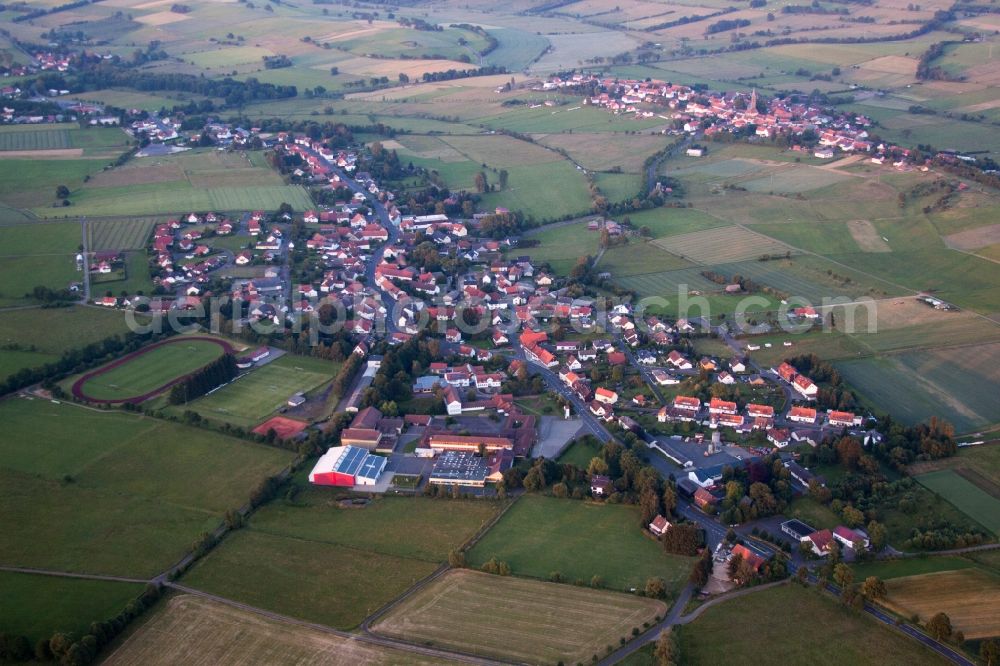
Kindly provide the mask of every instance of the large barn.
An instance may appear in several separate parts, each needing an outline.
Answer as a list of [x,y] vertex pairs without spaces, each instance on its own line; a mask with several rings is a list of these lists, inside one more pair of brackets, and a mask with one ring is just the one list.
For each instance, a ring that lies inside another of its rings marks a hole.
[[309,476],[310,482],[317,485],[344,486],[375,485],[386,466],[388,460],[381,456],[371,454],[366,449],[352,446],[331,447],[317,462]]

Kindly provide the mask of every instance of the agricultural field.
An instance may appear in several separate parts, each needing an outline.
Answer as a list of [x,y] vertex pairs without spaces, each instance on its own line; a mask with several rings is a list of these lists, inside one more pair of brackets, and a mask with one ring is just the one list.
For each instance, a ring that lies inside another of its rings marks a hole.
[[0,403],[0,415],[8,435],[0,444],[0,491],[6,499],[0,510],[0,519],[11,531],[0,545],[0,564],[149,578],[177,561],[201,533],[218,525],[225,510],[245,504],[252,489],[265,477],[276,473],[293,458],[290,453],[175,424],[119,413],[109,413],[35,399],[11,399]]
[[997,380],[989,375],[996,366],[987,362],[1000,345],[993,343],[975,348],[964,347],[946,348],[856,360],[838,361],[835,365],[845,378],[869,402],[904,422],[914,423],[923,420],[933,413],[952,421],[959,433],[974,431],[999,421],[1000,414],[992,388]]
[[[278,174],[265,166],[261,166],[245,153],[221,153],[217,151],[192,150],[172,155],[134,159],[124,166],[94,175],[81,187],[70,186],[73,216],[153,216],[197,210],[240,211],[251,209],[273,210],[286,201],[296,210],[304,210],[312,205],[303,187],[284,185]],[[51,216],[55,214],[51,209],[34,207],[38,216]]]
[[615,278],[654,272],[661,272],[675,270],[691,266],[690,262],[661,248],[657,242],[638,239],[633,239],[626,244],[613,247],[606,250],[594,267],[601,272],[608,272]]
[[1000,447],[995,444],[987,444],[960,448],[957,455],[935,461],[929,461],[913,464],[909,469],[910,474],[914,476],[943,469],[951,469],[981,488],[996,496],[1000,496]]
[[0,154],[7,158],[17,157],[35,159],[57,160],[76,157],[99,158],[113,158],[128,149],[132,140],[122,130],[115,128],[82,128],[75,124],[65,123],[45,125],[9,125],[0,127]]
[[[438,565],[428,561],[404,558],[368,550],[344,547],[320,541],[282,537],[251,529],[243,529],[228,538],[184,577],[185,585],[268,610],[345,630],[354,628],[367,616],[434,571]],[[316,582],[323,580],[324,594],[316,594]]]
[[[252,519],[251,529],[276,536],[317,541],[346,548],[370,550],[396,556],[438,563],[445,561],[450,550],[461,546],[493,518],[502,504],[486,501],[439,501],[423,498],[382,497],[361,509],[337,509],[331,507],[328,489],[306,486],[289,502],[274,502]],[[405,540],[398,537],[404,530],[408,535]]]
[[239,377],[227,386],[188,404],[183,408],[195,411],[207,418],[246,428],[255,426],[286,403],[288,398],[300,391],[309,392],[334,378],[339,367],[336,363],[308,357],[284,355]]
[[[138,663],[167,666],[171,664],[184,663],[199,666],[221,665],[232,666],[249,663],[292,664],[324,663],[345,666],[362,663],[374,666],[388,666],[404,662],[419,666],[449,663],[365,643],[298,625],[286,623],[192,594],[185,594],[170,597],[151,612],[138,629],[113,649],[103,662],[109,666],[126,666]],[[175,639],[183,635],[183,642]]]
[[[680,631],[680,650],[685,662],[694,666],[723,663],[733,654],[754,653],[755,663],[775,666],[791,663],[808,663],[832,666],[846,662],[854,664],[907,666],[911,664],[943,665],[949,662],[918,643],[844,606],[831,597],[794,585],[785,585],[731,600],[709,609]],[[794,632],[789,632],[788,617],[808,618],[807,622],[798,622]],[[734,626],[747,625],[749,617],[752,630],[732,631]],[[816,649],[819,645],[836,645],[836,650]],[[724,642],[718,636],[727,636]]]
[[961,630],[968,639],[979,639],[1000,635],[1000,576],[977,568],[966,568],[961,570],[939,572],[891,579],[887,581],[888,594],[885,605],[906,617],[918,615],[923,623],[936,613],[943,612],[948,615],[955,630]]
[[128,219],[92,219],[87,221],[87,228],[90,235],[88,242],[88,248],[94,251],[109,250],[140,250],[145,248],[155,224],[167,219],[161,216],[150,216]]
[[39,640],[48,639],[56,632],[86,634],[92,621],[102,621],[115,616],[144,591],[144,584],[75,579],[0,571],[0,593],[6,602],[0,608],[0,626],[6,635],[23,635],[33,645]]
[[600,575],[609,589],[624,590],[643,587],[649,577],[662,577],[671,591],[676,591],[689,574],[693,559],[665,553],[658,543],[646,537],[637,527],[638,516],[633,506],[598,504],[545,497],[523,496],[468,554],[470,565],[479,566],[493,557],[508,563],[515,575],[546,579],[554,572],[559,572],[565,579],[589,582],[594,575]]
[[949,469],[922,474],[916,477],[917,481],[943,498],[996,535],[1000,533],[1000,498],[994,497],[955,471]]
[[721,264],[755,259],[764,255],[779,254],[783,255],[791,250],[788,246],[742,227],[719,227],[714,229],[670,236],[652,241],[666,251],[700,264]]
[[95,375],[82,383],[79,387],[80,392],[93,402],[123,400],[152,393],[176,379],[201,368],[225,353],[225,346],[213,340],[203,338],[187,340],[182,337],[176,337],[161,345],[144,352],[122,364]]
[[527,232],[524,237],[539,241],[536,247],[519,247],[514,250],[518,256],[527,255],[536,263],[548,263],[556,273],[564,275],[570,271],[580,257],[593,256],[598,253],[599,233],[587,230],[587,221],[568,224],[558,224]]
[[632,629],[666,613],[666,605],[659,601],[623,594],[487,574],[465,570],[456,570],[447,573],[408,598],[373,626],[374,632],[411,641],[520,662],[545,663],[579,663],[604,653],[609,645],[617,645],[620,637],[630,637]]

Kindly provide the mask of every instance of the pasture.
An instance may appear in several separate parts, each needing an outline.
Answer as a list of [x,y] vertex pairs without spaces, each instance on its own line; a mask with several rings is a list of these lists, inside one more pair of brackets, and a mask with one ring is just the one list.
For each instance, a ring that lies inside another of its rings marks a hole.
[[[709,609],[680,632],[680,649],[686,663],[695,666],[723,663],[733,654],[754,654],[754,663],[770,666],[778,666],[791,663],[807,663],[829,666],[841,664],[908,666],[912,664],[943,665],[949,662],[918,643],[844,606],[831,597],[794,585],[784,585],[731,600]],[[788,617],[808,618],[807,622],[798,622],[794,631],[789,631]],[[816,649],[817,645],[836,645],[836,650]],[[738,625],[745,630],[733,631]]]
[[652,272],[659,272],[675,270],[688,267],[691,263],[678,256],[664,250],[654,241],[646,241],[639,239],[633,239],[628,243],[607,249],[595,267],[599,272],[610,272],[613,278]]
[[579,663],[605,653],[607,645],[618,645],[619,638],[631,636],[632,629],[666,613],[666,605],[659,601],[623,594],[487,574],[466,570],[453,570],[409,597],[373,626],[378,634],[519,662],[544,663]]
[[185,406],[207,418],[246,428],[252,427],[285,404],[288,398],[300,391],[308,392],[331,380],[336,373],[339,365],[333,362],[307,357],[284,355],[260,367],[242,375],[226,386]]
[[527,255],[536,263],[549,263],[554,271],[562,276],[568,274],[580,257],[593,256],[598,252],[599,233],[595,231],[588,231],[586,221],[568,224],[558,224],[527,232],[523,237],[539,241],[538,245],[534,247],[515,248],[516,255]]
[[218,525],[225,510],[245,504],[251,491],[266,476],[275,474],[293,458],[291,453],[180,425],[116,412],[107,413],[35,399],[17,399],[0,402],[0,415],[7,435],[0,444],[0,491],[6,499],[0,508],[0,521],[11,529],[0,545],[0,564],[44,568],[66,571],[152,577],[178,560],[201,533]]
[[115,616],[131,601],[143,592],[144,585],[139,584],[65,578],[8,572],[0,572],[0,594],[5,601],[0,607],[0,626],[7,635],[23,635],[33,644],[39,640],[48,639],[56,632],[87,634],[91,621],[102,621]]
[[182,336],[170,339],[164,344],[140,352],[123,363],[114,362],[104,370],[88,373],[89,377],[81,383],[75,384],[73,390],[91,402],[118,402],[151,394],[163,388],[178,378],[200,369],[226,352],[229,343],[206,338],[186,339]]
[[638,514],[634,507],[599,504],[537,496],[523,496],[467,555],[470,564],[478,567],[493,557],[508,563],[515,575],[546,579],[554,572],[559,572],[565,579],[589,582],[594,575],[600,575],[609,589],[625,590],[642,587],[649,577],[663,577],[672,593],[686,581],[693,559],[665,553],[657,542],[646,537],[638,528]]
[[954,470],[947,469],[923,474],[916,477],[917,481],[942,497],[964,513],[985,527],[996,535],[1000,533],[1000,500],[971,482]]
[[1000,635],[1000,577],[977,568],[968,568],[960,570],[930,573],[887,580],[888,594],[885,605],[904,616],[919,615],[921,622],[925,622],[936,613],[943,612],[949,616],[954,629],[962,631],[968,639],[979,639]]
[[696,263],[705,264],[719,264],[756,259],[762,255],[779,254],[783,255],[792,249],[782,243],[742,227],[719,227],[691,233],[679,234],[652,241],[664,250]]
[[[384,497],[376,499],[362,509],[337,509],[330,506],[330,491],[326,488],[307,486],[298,493],[293,501],[276,501],[254,516],[251,522],[251,529],[276,536],[317,541],[346,548],[369,550],[390,555],[439,563],[445,561],[449,550],[460,547],[495,516],[502,504],[488,501],[440,501],[417,497]],[[406,533],[406,539],[399,539],[401,533]]]
[[124,334],[128,330],[125,318],[121,312],[82,306],[73,306],[64,308],[41,308],[0,313],[0,345],[16,345],[29,350],[33,348],[39,352],[56,355],[67,349],[78,347],[98,341],[108,336]]
[[[356,627],[364,618],[435,570],[436,563],[312,540],[278,536],[252,529],[243,529],[230,536],[192,569],[184,578],[185,584],[197,589],[294,617],[346,630]],[[322,593],[317,593],[317,581],[322,581]]]
[[160,666],[182,663],[198,666],[234,666],[253,663],[289,664],[317,664],[390,666],[404,662],[420,666],[443,663],[408,652],[401,652],[341,637],[302,626],[283,622],[192,594],[171,596],[147,615],[135,631],[110,651],[103,662],[109,666],[128,666],[139,663]]

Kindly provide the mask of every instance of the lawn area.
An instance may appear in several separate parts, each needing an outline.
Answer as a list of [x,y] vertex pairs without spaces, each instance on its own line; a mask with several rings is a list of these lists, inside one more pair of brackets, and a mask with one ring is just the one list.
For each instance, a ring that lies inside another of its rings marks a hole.
[[552,572],[559,572],[565,579],[589,581],[595,575],[602,576],[608,589],[642,588],[648,578],[658,576],[666,581],[669,589],[675,591],[687,578],[694,559],[666,554],[656,542],[646,537],[639,528],[637,508],[623,505],[597,504],[582,501],[527,495],[520,499],[469,553],[469,563],[477,567],[493,557],[508,563],[514,574],[547,579]]
[[0,597],[5,600],[0,606],[0,630],[9,635],[21,635],[27,637],[32,646],[40,639],[49,639],[55,632],[74,633],[79,636],[88,632],[91,621],[103,621],[115,616],[131,601],[143,592],[144,585],[138,584],[76,579],[7,572],[0,572]]
[[381,497],[361,509],[339,509],[331,507],[331,489],[310,486],[300,491],[292,502],[275,501],[252,518],[251,525],[253,530],[276,536],[307,540],[439,563],[446,560],[449,550],[459,547],[494,516],[501,506],[498,502],[471,500],[437,500],[420,497]]
[[199,534],[218,525],[224,510],[242,505],[261,478],[276,473],[293,458],[291,453],[172,423],[115,412],[99,412],[71,405],[38,400],[13,399],[0,402],[0,419],[7,435],[0,443],[0,493],[6,499],[0,506],[0,522],[8,527],[8,537],[0,541],[0,564],[145,577],[155,575],[180,558]]
[[963,512],[985,527],[995,535],[1000,534],[1000,501],[969,481],[954,470],[948,469],[923,474],[916,477],[918,482],[941,496]]
[[208,556],[197,564],[183,579],[185,585],[280,613],[346,630],[355,627],[367,616],[436,569],[436,563],[298,538],[277,536],[246,528],[230,536]]
[[108,371],[95,376],[85,382],[81,388],[85,395],[93,401],[110,400],[119,400],[142,395],[160,388],[176,378],[195,371],[223,355],[224,349],[219,344],[205,340],[185,340],[181,337],[174,337],[169,343],[153,348]]
[[[951,663],[915,642],[846,607],[826,595],[794,585],[784,585],[731,600],[710,609],[680,631],[680,650],[686,665],[731,663],[733,655],[754,654],[754,664],[781,666],[789,664],[810,664],[835,666],[840,664],[908,666],[915,664],[942,664]],[[789,630],[788,618],[797,618],[793,631]],[[817,649],[817,646],[836,645],[836,649]]]
[[833,529],[843,522],[832,510],[807,496],[796,497],[789,507],[788,516],[802,521],[818,530],[827,529]]
[[573,464],[582,469],[586,470],[592,458],[598,456],[601,446],[595,441],[590,439],[586,440],[576,440],[569,448],[568,447],[558,459],[558,464]]
[[321,359],[286,354],[241,376],[223,388],[186,405],[184,409],[194,410],[204,417],[246,428],[256,426],[267,416],[284,405],[289,397],[300,391],[308,392],[331,380],[339,368],[339,364]]
[[190,594],[171,596],[144,616],[138,629],[109,653],[103,663],[109,666],[132,666],[136,664],[313,664],[326,663],[389,666],[404,663],[422,666],[431,664],[450,663],[360,642],[310,628],[272,620],[261,615]]
[[441,646],[522,663],[581,663],[605,652],[607,645],[618,645],[619,638],[630,637],[632,629],[663,615],[667,608],[662,602],[637,596],[461,570],[448,573],[407,599],[377,623],[373,629],[378,633],[424,644]]

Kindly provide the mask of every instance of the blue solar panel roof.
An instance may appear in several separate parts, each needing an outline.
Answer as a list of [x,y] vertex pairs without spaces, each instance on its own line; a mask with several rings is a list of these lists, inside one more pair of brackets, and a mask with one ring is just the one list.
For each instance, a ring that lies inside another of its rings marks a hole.
[[367,450],[357,447],[349,447],[337,465],[337,471],[347,474],[353,475],[357,474],[365,459],[368,454]]

